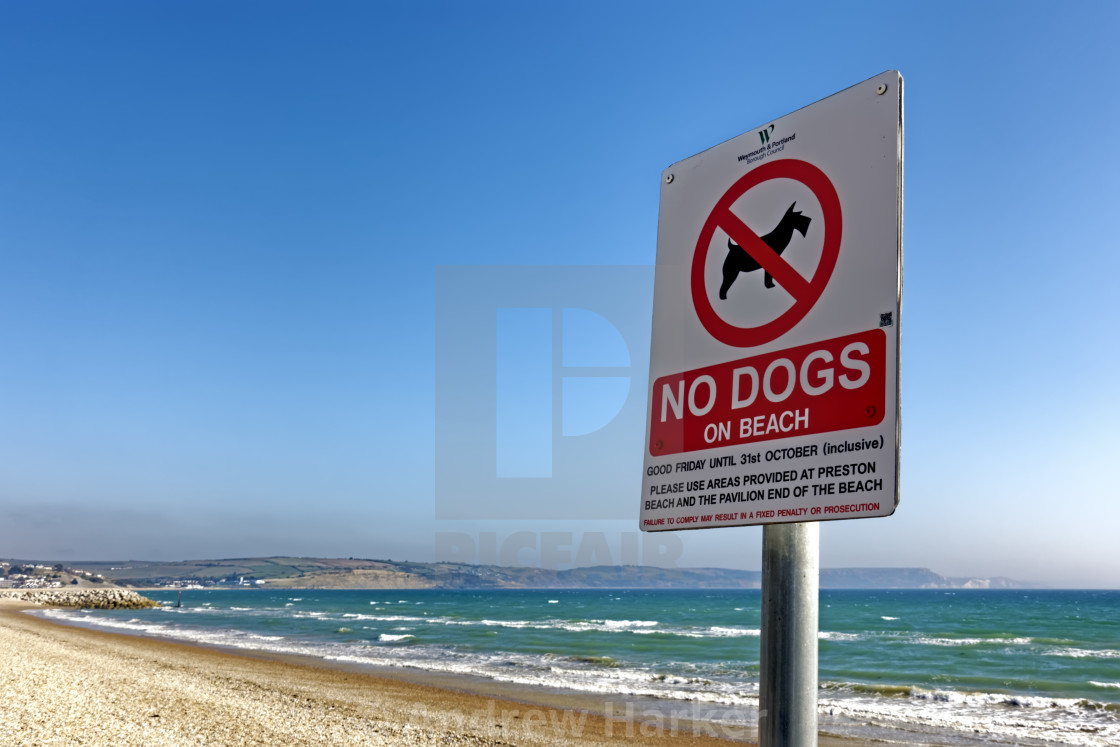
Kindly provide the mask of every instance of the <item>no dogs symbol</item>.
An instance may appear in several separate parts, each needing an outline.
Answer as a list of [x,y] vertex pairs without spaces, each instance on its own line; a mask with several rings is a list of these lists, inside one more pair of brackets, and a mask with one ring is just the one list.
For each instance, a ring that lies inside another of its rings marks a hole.
[[[842,215],[838,196],[831,182],[820,169],[804,161],[793,159],[783,159],[762,164],[736,181],[716,203],[702,229],[694,252],[691,273],[691,289],[694,307],[702,324],[716,340],[737,347],[754,347],[776,339],[790,330],[805,316],[821,296],[831,277],[838,257],[842,231]],[[749,227],[731,209],[732,205],[752,188],[774,179],[791,179],[807,187],[819,203],[821,216],[810,215],[794,203],[773,218],[767,227],[776,226],[761,236]],[[775,284],[792,297],[793,305],[774,318],[754,326],[740,326],[725,319],[712,303],[720,304],[723,311],[735,302],[736,287],[760,270],[764,280],[758,287],[764,292],[773,292]],[[816,231],[824,232],[819,264],[808,280],[781,256],[797,235],[804,237]],[[717,228],[727,235],[727,254],[723,261],[718,292],[713,300],[706,266]]]

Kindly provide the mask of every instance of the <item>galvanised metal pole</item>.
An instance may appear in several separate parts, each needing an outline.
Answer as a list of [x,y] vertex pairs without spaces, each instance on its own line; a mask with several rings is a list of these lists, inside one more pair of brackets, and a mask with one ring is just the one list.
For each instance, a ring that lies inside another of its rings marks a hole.
[[760,747],[816,747],[818,732],[817,703],[818,674],[819,554],[819,523],[766,524],[763,530],[762,607],[759,724]]

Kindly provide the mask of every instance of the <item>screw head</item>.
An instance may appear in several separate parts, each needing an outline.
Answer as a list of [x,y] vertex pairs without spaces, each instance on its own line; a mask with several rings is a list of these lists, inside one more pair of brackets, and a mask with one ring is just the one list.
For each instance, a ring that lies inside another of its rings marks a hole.
[[882,95],[886,92],[887,88],[887,84],[879,84],[876,90],[876,95]]
[[674,180],[675,177],[673,173],[670,173],[665,176],[665,183],[667,184],[671,184]]

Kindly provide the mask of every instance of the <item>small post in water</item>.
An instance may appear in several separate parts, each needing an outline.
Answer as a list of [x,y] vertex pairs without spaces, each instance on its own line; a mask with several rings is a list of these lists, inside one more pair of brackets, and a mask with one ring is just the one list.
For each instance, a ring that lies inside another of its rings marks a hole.
[[763,531],[761,650],[759,714],[759,747],[816,747],[818,731],[817,706],[818,673],[819,557],[819,523],[765,524]]

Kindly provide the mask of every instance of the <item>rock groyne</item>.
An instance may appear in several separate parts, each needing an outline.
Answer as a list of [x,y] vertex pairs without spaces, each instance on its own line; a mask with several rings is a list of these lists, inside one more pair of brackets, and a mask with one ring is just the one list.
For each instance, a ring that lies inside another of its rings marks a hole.
[[46,606],[98,609],[137,609],[160,606],[158,603],[131,590],[116,588],[82,588],[78,589],[30,589],[0,590],[0,598],[9,598]]

